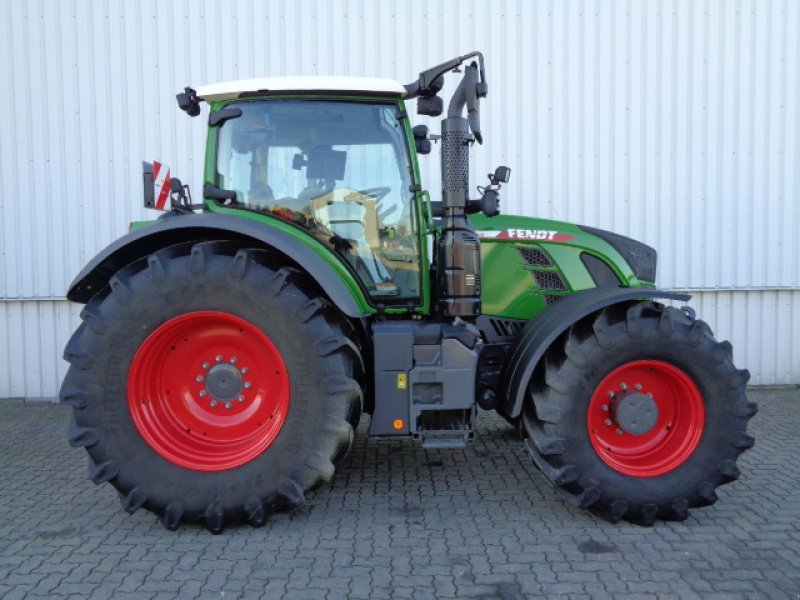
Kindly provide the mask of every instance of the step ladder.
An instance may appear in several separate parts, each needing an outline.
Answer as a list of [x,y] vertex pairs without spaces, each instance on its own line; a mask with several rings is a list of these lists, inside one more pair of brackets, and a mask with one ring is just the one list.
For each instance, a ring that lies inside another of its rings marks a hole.
[[437,410],[423,411],[419,418],[417,430],[412,437],[426,449],[452,449],[463,448],[474,438],[475,412],[474,408],[462,410]]

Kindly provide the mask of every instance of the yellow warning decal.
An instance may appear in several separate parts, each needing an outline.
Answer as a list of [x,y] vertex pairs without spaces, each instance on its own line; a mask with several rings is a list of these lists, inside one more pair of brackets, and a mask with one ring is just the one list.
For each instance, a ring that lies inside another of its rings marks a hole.
[[397,389],[402,390],[406,390],[408,386],[407,374],[403,373],[397,373]]

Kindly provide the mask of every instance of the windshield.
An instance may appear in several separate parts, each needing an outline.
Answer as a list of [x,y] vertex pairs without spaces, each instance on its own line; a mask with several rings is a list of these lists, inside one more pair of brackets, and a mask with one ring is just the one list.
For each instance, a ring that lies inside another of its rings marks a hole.
[[412,180],[412,167],[403,127],[394,104],[300,100],[240,101],[232,105],[242,110],[242,116],[226,121],[220,128],[217,157],[218,187],[236,191],[237,199],[229,204],[259,211],[286,220],[306,229],[344,258],[356,272],[372,296],[379,296],[381,303],[418,297],[420,288],[419,249]]

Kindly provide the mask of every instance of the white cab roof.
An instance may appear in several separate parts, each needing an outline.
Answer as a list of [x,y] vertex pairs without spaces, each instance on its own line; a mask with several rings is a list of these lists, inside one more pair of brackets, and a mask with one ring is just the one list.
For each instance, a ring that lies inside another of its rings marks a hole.
[[275,77],[232,81],[197,87],[196,93],[199,98],[209,101],[233,99],[238,97],[242,94],[260,92],[337,92],[374,93],[378,95],[391,95],[403,97],[406,92],[404,86],[394,80],[378,78],[321,76],[296,76],[294,77]]

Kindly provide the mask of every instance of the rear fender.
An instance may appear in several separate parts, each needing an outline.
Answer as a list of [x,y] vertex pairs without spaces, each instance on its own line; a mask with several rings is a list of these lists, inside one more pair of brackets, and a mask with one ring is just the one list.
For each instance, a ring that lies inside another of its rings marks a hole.
[[654,298],[687,301],[692,297],[688,295],[644,288],[597,288],[578,292],[562,298],[527,323],[518,336],[510,352],[502,377],[503,382],[498,411],[510,419],[520,416],[524,397],[534,369],[552,343],[574,323],[583,318],[606,307],[623,302]]
[[357,282],[342,263],[323,245],[309,236],[307,240],[292,235],[281,229],[248,219],[224,215],[194,214],[159,220],[148,226],[132,231],[108,246],[89,262],[70,285],[67,296],[70,301],[85,303],[108,285],[110,278],[122,268],[163,248],[184,242],[216,240],[235,240],[258,247],[268,247],[284,255],[309,274],[325,292],[333,304],[349,317],[359,318],[375,311],[368,303]]

